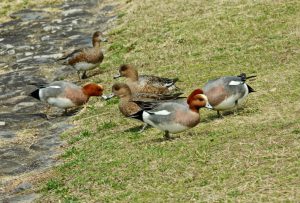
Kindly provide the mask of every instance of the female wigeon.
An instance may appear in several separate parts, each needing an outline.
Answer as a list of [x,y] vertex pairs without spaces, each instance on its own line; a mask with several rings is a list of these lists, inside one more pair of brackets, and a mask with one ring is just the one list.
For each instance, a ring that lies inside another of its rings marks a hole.
[[175,84],[178,80],[178,78],[171,79],[167,78],[163,78],[155,76],[147,75],[139,75],[137,70],[131,65],[127,64],[126,64],[119,66],[119,72],[118,74],[114,76],[114,79],[121,77],[126,77],[128,80],[127,84],[131,87],[130,88],[133,92],[156,93],[161,94],[168,93],[174,90],[175,90],[179,89],[175,86]]
[[[93,34],[92,41],[93,47],[91,48],[86,48],[78,49],[67,55],[57,60],[66,60],[66,64],[73,66],[77,71],[79,78],[79,79],[83,79],[87,78],[86,71],[89,70],[93,69],[96,67],[103,61],[104,57],[103,53],[100,46],[100,42],[102,41],[106,41],[105,37],[104,39],[101,32],[98,31]],[[81,77],[80,76],[80,71],[84,71]]]
[[[141,94],[137,93],[133,94],[130,89],[128,85],[124,83],[115,83],[112,87],[112,94],[108,97],[116,96],[120,98],[119,105],[119,109],[122,114],[127,117],[138,112],[138,111],[142,110],[140,106],[135,103],[134,101],[145,101],[164,100],[176,99],[183,93],[169,94],[151,94],[143,93]],[[144,125],[140,132],[144,130],[147,125]]]
[[245,83],[247,79],[252,78],[257,76],[252,76],[246,77],[245,72],[237,76],[227,76],[223,77],[213,80],[208,81],[203,88],[204,93],[207,97],[209,102],[212,106],[214,110],[217,110],[219,116],[221,116],[220,111],[230,110],[242,104],[249,93],[254,92],[254,89]]
[[104,88],[100,85],[93,83],[88,84],[81,87],[69,82],[61,81],[56,81],[49,84],[42,86],[38,89],[32,92],[30,96],[54,106],[65,109],[65,113],[67,113],[67,109],[73,107],[79,106],[84,104],[88,101],[91,96],[101,96]]
[[200,121],[199,109],[203,107],[212,108],[208,102],[208,100],[201,89],[196,89],[189,95],[186,101],[187,105],[180,102],[167,101],[165,102],[135,102],[143,109],[130,117],[138,119],[148,124],[165,132],[164,137],[169,140],[170,136],[169,133],[176,133],[181,132],[188,129],[196,126]]

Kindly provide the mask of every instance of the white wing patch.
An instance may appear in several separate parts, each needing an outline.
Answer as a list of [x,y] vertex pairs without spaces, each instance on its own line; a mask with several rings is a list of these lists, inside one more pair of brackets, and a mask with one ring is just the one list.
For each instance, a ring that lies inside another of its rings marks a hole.
[[166,110],[160,110],[162,111],[152,112],[156,115],[168,115],[172,113]]
[[173,84],[173,82],[169,82],[171,83],[165,83],[164,86],[167,87],[174,85]]
[[239,81],[230,81],[229,85],[235,86],[238,85],[243,84],[243,82]]
[[46,88],[54,88],[58,89],[62,87],[59,86],[50,86]]

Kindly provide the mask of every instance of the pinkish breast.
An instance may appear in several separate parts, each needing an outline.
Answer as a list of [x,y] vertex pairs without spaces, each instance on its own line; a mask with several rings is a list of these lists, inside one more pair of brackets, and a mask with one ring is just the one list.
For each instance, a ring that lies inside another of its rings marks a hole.
[[70,99],[72,102],[78,106],[82,105],[86,103],[88,101],[89,97],[83,93],[81,89],[66,88],[64,92],[66,97]]

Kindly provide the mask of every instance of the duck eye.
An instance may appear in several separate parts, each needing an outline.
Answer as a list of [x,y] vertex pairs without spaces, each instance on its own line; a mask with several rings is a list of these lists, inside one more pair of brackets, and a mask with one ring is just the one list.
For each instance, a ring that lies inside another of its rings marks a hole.
[[120,86],[114,86],[114,88],[113,89],[117,91],[120,89]]
[[128,69],[127,68],[126,66],[122,66],[120,69],[120,71],[124,71]]

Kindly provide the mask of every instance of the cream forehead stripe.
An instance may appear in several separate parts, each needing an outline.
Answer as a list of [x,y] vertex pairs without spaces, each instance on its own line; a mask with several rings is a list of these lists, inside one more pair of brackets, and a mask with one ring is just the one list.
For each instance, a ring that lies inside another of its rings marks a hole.
[[206,101],[207,103],[208,99],[207,96],[203,94],[199,94],[197,95],[201,95]]
[[59,86],[50,86],[46,88],[56,88],[57,89],[62,87]]

